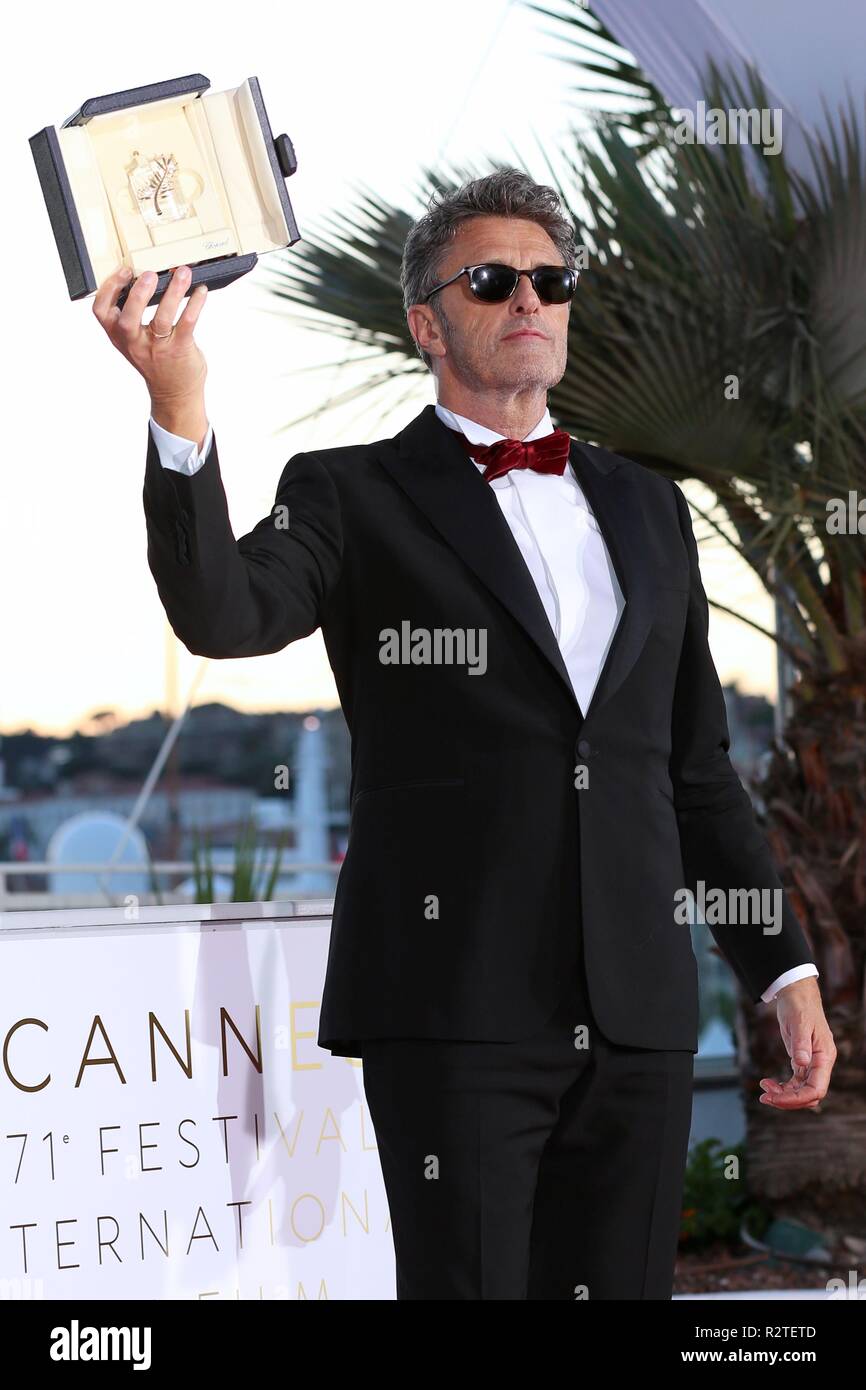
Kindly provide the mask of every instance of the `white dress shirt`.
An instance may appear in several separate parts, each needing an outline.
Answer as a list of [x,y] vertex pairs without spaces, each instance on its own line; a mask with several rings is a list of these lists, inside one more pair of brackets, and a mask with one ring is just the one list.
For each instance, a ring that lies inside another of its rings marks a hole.
[[[563,475],[539,473],[529,469],[513,470],[489,483],[531,575],[560,648],[580,709],[586,713],[625,603],[604,539],[584,494],[572,470],[567,466]],[[157,424],[151,415],[150,426],[162,466],[191,476],[205,463],[214,433],[210,424],[200,453],[196,442],[174,435]],[[436,403],[435,412],[445,425],[465,434],[472,444],[487,445],[505,437]],[[775,979],[761,997],[770,1003],[780,989],[798,979],[820,973],[811,962],[790,969]],[[539,422],[523,439],[528,441],[554,432],[548,409]],[[472,462],[482,474],[484,465]]]

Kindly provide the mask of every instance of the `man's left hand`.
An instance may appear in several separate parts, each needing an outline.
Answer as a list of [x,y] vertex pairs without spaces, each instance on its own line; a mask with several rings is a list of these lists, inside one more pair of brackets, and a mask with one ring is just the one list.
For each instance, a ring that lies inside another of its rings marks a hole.
[[817,1110],[828,1089],[830,1077],[837,1053],[832,1034],[824,1014],[819,988],[814,976],[787,985],[778,994],[775,1001],[781,1035],[790,1058],[793,1076],[783,1084],[771,1078],[762,1078],[759,1085],[764,1089],[759,1102],[782,1110],[809,1109]]

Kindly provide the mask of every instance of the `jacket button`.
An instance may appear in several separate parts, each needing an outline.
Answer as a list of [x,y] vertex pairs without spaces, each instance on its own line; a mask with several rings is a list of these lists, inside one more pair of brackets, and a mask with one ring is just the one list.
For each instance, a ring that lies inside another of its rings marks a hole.
[[189,534],[179,521],[175,521],[176,533],[176,555],[178,563],[183,564],[190,564]]
[[584,758],[589,757],[592,751],[592,746],[589,740],[582,738],[577,741],[577,753]]

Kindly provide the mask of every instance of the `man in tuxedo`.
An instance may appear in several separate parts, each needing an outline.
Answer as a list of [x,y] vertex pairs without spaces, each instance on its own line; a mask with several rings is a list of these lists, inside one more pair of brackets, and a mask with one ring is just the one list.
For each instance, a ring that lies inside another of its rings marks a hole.
[[764,1078],[762,1101],[784,1110],[819,1104],[836,1054],[823,1012],[809,946],[782,888],[747,795],[731,765],[723,695],[707,644],[708,612],[686,498],[673,481],[552,427],[545,396],[564,374],[575,261],[574,234],[553,193],[516,170],[502,170],[443,197],[410,229],[401,277],[409,327],[438,397],[392,438],[298,453],[284,466],[271,513],[237,541],[232,532],[191,329],[202,307],[195,297],[172,328],[186,281],[175,276],[149,326],[139,323],[150,290],[131,288],[124,327],[111,317],[111,283],[94,311],[151,387],[144,497],[150,567],[172,628],[191,652],[220,659],[274,652],[321,627],[352,742],[350,842],[337,885],[318,1042],[334,1054],[361,1056],[393,1225],[400,1299],[670,1299],[689,1131],[698,1010],[697,977],[683,895],[723,904],[707,920],[720,949],[752,1000],[774,1001],[793,1073],[786,1085]]

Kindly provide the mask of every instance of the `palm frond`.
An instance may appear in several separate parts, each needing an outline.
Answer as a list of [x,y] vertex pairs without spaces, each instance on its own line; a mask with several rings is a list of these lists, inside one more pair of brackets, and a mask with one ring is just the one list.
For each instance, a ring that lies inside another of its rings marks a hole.
[[[549,394],[551,414],[567,430],[677,479],[699,479],[711,492],[725,532],[786,613],[802,658],[838,671],[851,657],[851,641],[862,626],[866,586],[857,536],[827,544],[827,501],[866,488],[866,181],[862,138],[851,105],[811,147],[815,173],[812,182],[791,170],[782,152],[763,157],[744,145],[681,143],[656,91],[644,83],[652,137],[640,141],[620,113],[596,117],[592,138],[560,151],[563,175],[547,174],[591,255],[572,306],[566,372]],[[396,208],[362,184],[353,206],[329,213],[316,230],[271,266],[270,289],[279,310],[310,331],[327,333],[367,362],[367,378],[331,399],[335,405],[387,390],[402,378],[411,395],[426,373],[408,329],[400,289],[402,249],[411,224],[433,195],[452,190],[482,170],[423,168],[415,192],[416,208]],[[767,93],[757,71],[723,71],[710,63],[703,84],[708,104],[725,110],[768,106]],[[639,72],[606,51],[613,38],[576,4],[569,20],[576,45],[590,41],[630,79]]]

